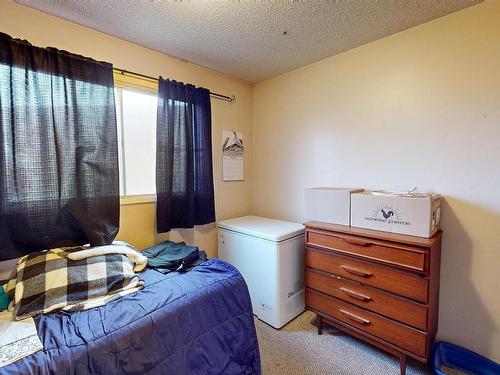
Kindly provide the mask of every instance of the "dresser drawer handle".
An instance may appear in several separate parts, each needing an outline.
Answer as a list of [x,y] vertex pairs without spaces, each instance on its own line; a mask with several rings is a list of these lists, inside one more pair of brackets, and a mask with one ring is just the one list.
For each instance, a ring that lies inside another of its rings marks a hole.
[[348,311],[340,309],[339,311],[350,319],[359,323],[367,325],[370,324],[370,321],[361,317],[358,316]]
[[354,268],[348,267],[350,266],[340,265],[340,269],[341,268],[346,272],[359,276],[367,278],[373,275],[372,274],[372,273]]
[[362,239],[356,238],[350,238],[342,237],[342,238],[345,242],[361,246],[368,246],[372,244],[370,241]]
[[340,290],[351,297],[362,301],[370,301],[371,299],[371,297],[357,292],[351,290],[344,287],[340,287]]

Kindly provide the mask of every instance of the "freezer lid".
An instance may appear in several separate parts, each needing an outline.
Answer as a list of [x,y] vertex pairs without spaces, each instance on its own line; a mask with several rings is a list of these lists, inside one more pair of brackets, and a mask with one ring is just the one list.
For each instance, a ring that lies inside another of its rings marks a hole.
[[304,226],[301,224],[261,217],[255,216],[246,216],[227,220],[218,222],[218,227],[236,232],[250,235],[256,237],[266,239],[271,241],[278,242],[300,235],[304,233]]

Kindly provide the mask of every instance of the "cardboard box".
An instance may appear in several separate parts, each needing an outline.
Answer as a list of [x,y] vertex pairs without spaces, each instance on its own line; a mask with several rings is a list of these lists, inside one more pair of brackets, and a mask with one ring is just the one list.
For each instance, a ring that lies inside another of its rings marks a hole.
[[365,192],[361,193],[356,193],[351,195],[351,226],[370,229],[416,236],[428,238],[433,236],[440,226],[440,195],[423,194],[419,193],[398,194],[370,192]]
[[306,219],[309,221],[318,221],[349,226],[350,220],[350,215],[351,193],[363,191],[365,189],[351,188],[320,187],[320,188],[305,189],[305,209]]

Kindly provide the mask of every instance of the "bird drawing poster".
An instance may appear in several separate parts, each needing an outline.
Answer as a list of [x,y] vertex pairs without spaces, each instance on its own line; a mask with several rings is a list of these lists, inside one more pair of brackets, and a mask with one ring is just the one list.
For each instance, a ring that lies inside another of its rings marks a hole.
[[242,133],[229,130],[223,130],[222,139],[223,165],[223,181],[244,181],[244,152],[243,135]]

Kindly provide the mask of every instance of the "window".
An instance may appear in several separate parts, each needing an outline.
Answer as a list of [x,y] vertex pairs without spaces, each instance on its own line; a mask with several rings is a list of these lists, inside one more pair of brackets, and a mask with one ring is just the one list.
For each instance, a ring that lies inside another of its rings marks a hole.
[[147,85],[151,82],[129,77],[124,77],[115,73],[115,99],[117,116],[120,181],[120,196],[151,195],[156,193],[155,171],[156,163],[156,127],[157,95],[153,85]]

